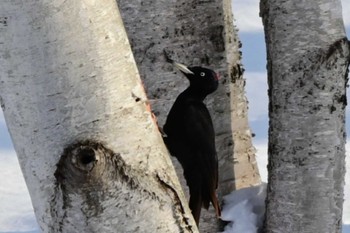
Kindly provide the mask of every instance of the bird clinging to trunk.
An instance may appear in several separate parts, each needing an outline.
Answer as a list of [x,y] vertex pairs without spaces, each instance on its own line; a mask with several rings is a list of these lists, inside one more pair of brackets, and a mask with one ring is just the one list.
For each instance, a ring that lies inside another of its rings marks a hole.
[[189,189],[190,196],[189,205],[195,220],[198,226],[202,206],[207,209],[209,208],[209,203],[212,203],[219,218],[220,210],[216,194],[216,190],[218,185],[218,163],[215,145],[215,135],[212,120],[209,112],[203,101],[207,95],[215,91],[218,86],[218,76],[213,70],[201,67],[189,67],[173,61],[166,56],[168,62],[170,62],[182,72],[186,76],[190,83],[189,87],[178,96],[168,115],[166,122],[163,128],[165,134],[164,141],[170,153],[178,159],[182,166],[184,171],[184,176],[187,182]]

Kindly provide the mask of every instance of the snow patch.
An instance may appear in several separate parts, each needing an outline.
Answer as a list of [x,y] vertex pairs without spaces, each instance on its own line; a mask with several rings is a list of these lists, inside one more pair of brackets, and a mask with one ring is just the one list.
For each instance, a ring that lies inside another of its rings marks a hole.
[[266,187],[266,183],[262,183],[261,185],[242,189],[234,191],[230,194],[224,197],[223,200],[224,204],[221,216],[222,220],[230,222],[228,225],[226,225],[223,233],[255,233],[262,227],[265,210]]
[[13,150],[0,150],[0,177],[2,177],[0,180],[0,232],[17,231],[31,231],[37,229],[38,227],[36,223],[30,198],[19,165],[16,154]]

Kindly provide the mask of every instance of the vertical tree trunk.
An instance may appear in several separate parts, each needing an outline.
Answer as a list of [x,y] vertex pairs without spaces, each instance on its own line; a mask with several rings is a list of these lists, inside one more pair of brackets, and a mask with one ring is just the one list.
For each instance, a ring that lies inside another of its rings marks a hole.
[[9,129],[32,200],[38,222],[43,232],[198,232],[196,227],[182,193],[174,171],[161,138],[148,110],[148,102],[140,81],[137,70],[116,4],[114,0],[84,0],[76,1],[24,0],[22,1],[1,1],[0,6],[0,100]]
[[[220,66],[226,67],[226,72],[228,84],[224,81],[225,89],[230,91],[225,94],[230,95],[230,115],[217,113],[217,122],[221,122],[226,119],[230,122],[232,131],[233,147],[233,155],[230,147],[226,147],[225,140],[219,144],[224,148],[228,148],[223,157],[221,185],[223,194],[227,194],[234,190],[248,187],[260,184],[261,180],[256,161],[255,153],[256,151],[252,144],[252,134],[248,122],[248,102],[245,93],[245,86],[246,82],[243,77],[244,69],[241,63],[241,43],[238,37],[237,29],[233,26],[232,1],[228,0],[223,0],[222,4],[225,26],[224,38],[225,37],[226,60],[218,62]],[[213,103],[213,109],[217,104],[221,104],[219,99]],[[221,92],[221,96],[226,93]],[[227,145],[231,143],[226,141]],[[231,170],[233,165],[233,170]]]
[[[123,0],[117,0],[135,57],[151,103],[152,109],[158,119],[159,125],[163,126],[169,110],[178,94],[189,84],[180,72],[176,72],[164,59],[163,50],[167,51],[173,60],[192,66],[196,65],[209,67],[220,73],[221,79],[218,91],[207,97],[207,103],[213,119],[216,132],[216,142],[219,161],[220,180],[219,185],[219,193],[224,196],[236,188],[241,188],[260,183],[260,178],[255,159],[255,151],[252,145],[247,116],[247,102],[244,92],[245,81],[242,76],[243,71],[239,49],[240,43],[236,31],[233,27],[231,0],[200,1],[194,0],[190,1],[186,0],[176,1],[152,0],[146,2]],[[202,210],[202,219],[200,225],[201,232],[213,232],[217,231],[214,212],[207,214]],[[181,167],[177,164],[178,175],[182,175]]]
[[344,124],[345,118],[347,71],[349,60],[349,46],[344,30],[340,1],[321,0],[317,1],[290,1],[262,0],[261,5],[261,14],[265,28],[267,48],[269,95],[270,100],[269,107],[270,124],[269,133],[269,170],[266,220],[265,224],[266,232],[299,233],[318,233],[341,232],[341,219],[343,198],[345,145],[345,131]]

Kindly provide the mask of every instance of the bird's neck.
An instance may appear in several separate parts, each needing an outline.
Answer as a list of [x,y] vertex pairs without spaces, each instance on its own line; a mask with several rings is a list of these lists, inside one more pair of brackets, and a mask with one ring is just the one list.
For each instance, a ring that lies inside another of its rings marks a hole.
[[199,101],[203,101],[206,97],[208,95],[204,93],[199,90],[194,88],[191,86],[189,86],[181,95],[186,98],[189,99],[189,98],[194,99]]

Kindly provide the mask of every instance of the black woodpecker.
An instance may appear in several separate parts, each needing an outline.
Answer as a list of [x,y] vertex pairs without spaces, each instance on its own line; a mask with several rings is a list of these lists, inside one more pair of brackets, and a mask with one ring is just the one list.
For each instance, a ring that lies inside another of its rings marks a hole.
[[216,193],[218,182],[218,163],[215,145],[215,135],[212,120],[209,112],[206,106],[203,102],[207,95],[215,91],[218,86],[218,75],[212,70],[201,67],[187,67],[183,64],[177,63],[168,58],[166,59],[170,62],[182,72],[186,76],[190,83],[189,87],[178,96],[168,115],[166,122],[163,128],[165,134],[164,141],[171,155],[176,157],[182,165],[184,172],[184,176],[189,187],[190,196],[189,205],[195,220],[198,226],[202,206],[207,209],[209,208],[209,202],[213,204],[217,216],[220,217],[220,209]]

